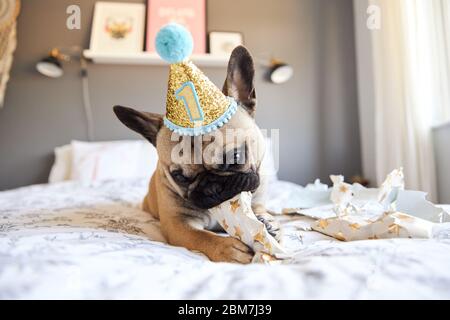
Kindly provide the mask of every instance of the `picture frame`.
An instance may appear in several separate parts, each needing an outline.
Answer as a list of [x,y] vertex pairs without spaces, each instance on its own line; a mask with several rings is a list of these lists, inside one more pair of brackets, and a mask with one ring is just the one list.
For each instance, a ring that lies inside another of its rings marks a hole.
[[151,52],[155,52],[155,41],[156,35],[160,28],[169,23],[174,22],[178,23],[186,27],[192,34],[194,44],[193,53],[196,54],[206,54],[206,0],[147,0],[147,26],[146,47],[146,51]]
[[119,53],[131,53],[142,52],[144,48],[145,16],[145,4],[137,3],[128,3],[106,2],[99,1],[95,3],[94,16],[92,26],[90,44],[90,50],[96,52]]
[[209,39],[209,50],[210,54],[214,55],[225,56],[229,56],[235,47],[243,44],[243,34],[239,32],[213,31],[209,33],[208,41]]

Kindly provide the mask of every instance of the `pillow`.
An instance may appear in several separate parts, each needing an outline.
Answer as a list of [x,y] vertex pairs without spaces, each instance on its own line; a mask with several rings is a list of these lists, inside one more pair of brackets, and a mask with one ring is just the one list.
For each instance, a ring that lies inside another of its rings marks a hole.
[[53,183],[68,180],[70,179],[71,169],[72,154],[72,150],[71,145],[63,145],[65,146],[58,147],[54,149],[55,161],[51,169],[49,176],[48,182]]
[[52,167],[49,177],[49,183],[70,180],[77,180],[87,182],[110,179],[129,178],[150,178],[156,167],[158,158],[156,150],[153,145],[145,141],[128,141],[97,142],[88,142],[74,141],[70,144],[55,148],[55,161]]
[[145,141],[123,141],[101,142],[90,142],[72,141],[71,145],[72,149],[72,165],[70,179],[85,182],[89,182],[113,179],[142,178],[150,178],[156,168],[157,160],[157,156],[156,149],[149,143]]

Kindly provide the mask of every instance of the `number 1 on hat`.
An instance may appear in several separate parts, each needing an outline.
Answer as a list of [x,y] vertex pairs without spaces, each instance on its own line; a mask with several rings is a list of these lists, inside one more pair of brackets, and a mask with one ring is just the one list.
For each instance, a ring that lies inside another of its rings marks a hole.
[[190,118],[192,122],[204,120],[204,114],[199,102],[198,96],[193,83],[189,81],[183,84],[176,92],[176,96],[177,100],[182,100]]

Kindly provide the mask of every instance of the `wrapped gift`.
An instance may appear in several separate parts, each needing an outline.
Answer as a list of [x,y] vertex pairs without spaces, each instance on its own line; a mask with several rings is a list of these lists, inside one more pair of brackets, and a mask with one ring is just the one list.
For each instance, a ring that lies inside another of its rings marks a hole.
[[281,245],[269,234],[264,224],[257,219],[251,207],[252,195],[250,192],[242,192],[242,193],[210,210],[213,219],[217,221],[230,236],[237,238],[254,250],[255,254],[253,262],[270,262],[278,260],[278,256],[284,255],[285,251]]

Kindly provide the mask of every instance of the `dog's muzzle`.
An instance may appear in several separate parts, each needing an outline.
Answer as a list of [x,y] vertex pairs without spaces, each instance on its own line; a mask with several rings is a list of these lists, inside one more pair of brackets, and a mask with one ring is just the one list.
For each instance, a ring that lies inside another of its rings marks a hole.
[[190,192],[188,199],[197,207],[203,209],[208,209],[216,206],[242,192],[247,191],[254,191],[258,188],[260,181],[259,174],[255,172],[245,173],[236,173],[226,176],[219,175],[209,172],[204,172],[200,178],[199,176],[199,181],[194,190]]

